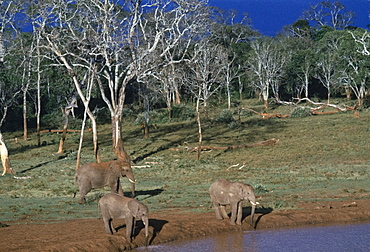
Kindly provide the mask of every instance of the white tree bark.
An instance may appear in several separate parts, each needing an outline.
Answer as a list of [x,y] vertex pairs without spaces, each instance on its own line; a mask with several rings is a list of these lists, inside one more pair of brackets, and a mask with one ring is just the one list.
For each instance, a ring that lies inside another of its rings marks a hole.
[[[145,2],[139,1],[127,1],[121,6],[115,1],[84,0],[73,2],[68,2],[61,0],[56,0],[52,6],[47,5],[42,9],[49,13],[42,18],[42,21],[52,16],[52,22],[57,25],[43,29],[42,33],[48,44],[48,48],[57,56],[57,60],[68,70],[81,99],[85,105],[86,100],[84,92],[80,89],[81,79],[78,74],[82,69],[90,71],[95,63],[97,68],[94,72],[99,85],[100,93],[110,112],[112,123],[112,143],[113,149],[119,158],[128,158],[123,147],[121,136],[122,116],[126,93],[126,86],[135,81],[144,83],[147,76],[157,75],[156,68],[170,62],[157,62],[169,52],[189,33],[196,30],[199,21],[204,15],[200,10],[204,5],[204,1],[194,0],[156,0]],[[189,16],[193,17],[197,13],[199,19],[188,19]],[[70,50],[65,44],[72,46],[75,50]],[[39,26],[46,28],[43,24]]]
[[269,92],[271,88],[274,93],[276,101],[280,101],[279,94],[279,90],[280,80],[284,72],[284,68],[288,60],[290,55],[282,51],[281,48],[280,42],[269,38],[264,38],[254,41],[251,45],[252,49],[252,53],[249,59],[248,64],[249,68],[251,72],[254,77],[254,81],[252,81],[252,86],[261,93],[264,103],[265,108],[267,111],[268,107]]

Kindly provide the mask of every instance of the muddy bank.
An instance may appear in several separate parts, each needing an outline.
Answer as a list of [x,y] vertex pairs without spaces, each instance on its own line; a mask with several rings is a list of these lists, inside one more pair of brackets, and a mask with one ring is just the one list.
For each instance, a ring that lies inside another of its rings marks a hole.
[[[134,241],[130,244],[125,238],[125,226],[123,220],[114,221],[118,231],[115,235],[105,234],[102,219],[84,219],[65,222],[45,224],[25,224],[1,223],[0,232],[0,251],[87,251],[91,252],[98,251],[122,251],[144,245],[144,233],[142,222],[137,222]],[[255,229],[294,227],[318,224],[320,225],[357,222],[361,221],[370,222],[370,198],[365,200],[325,202],[305,204],[300,206],[300,209],[279,211],[275,211],[271,209],[258,209],[255,216],[256,224]],[[150,236],[151,244],[159,244],[174,241],[184,240],[226,232],[233,232],[249,230],[253,230],[254,227],[249,226],[249,216],[246,216],[241,226],[231,226],[227,220],[216,220],[212,211],[205,213],[194,213],[178,209],[150,213]]]

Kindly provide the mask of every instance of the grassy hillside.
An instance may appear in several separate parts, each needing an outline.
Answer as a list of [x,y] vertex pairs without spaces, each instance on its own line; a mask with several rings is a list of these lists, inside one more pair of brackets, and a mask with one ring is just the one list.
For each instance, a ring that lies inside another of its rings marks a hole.
[[[200,162],[195,160],[195,152],[189,152],[187,147],[195,147],[197,143],[197,128],[195,120],[175,121],[163,123],[157,122],[157,129],[151,128],[150,139],[144,139],[140,126],[134,124],[133,119],[125,118],[123,136],[127,151],[135,162],[134,173],[137,180],[137,198],[147,205],[152,212],[172,208],[180,208],[186,211],[210,211],[208,188],[215,179],[222,178],[251,184],[255,189],[262,207],[276,209],[299,208],[302,203],[316,201],[368,198],[370,190],[369,167],[370,154],[369,149],[370,111],[365,109],[360,112],[360,118],[355,118],[351,111],[328,115],[263,119],[259,116],[244,110],[240,114],[239,124],[237,109],[233,109],[233,122],[221,108],[211,107],[209,111],[209,120],[203,120],[203,144],[211,146],[229,146],[250,144],[273,138],[280,140],[276,145],[224,150],[203,151]],[[73,198],[75,165],[79,138],[79,133],[69,133],[67,137],[66,152],[62,155],[55,154],[58,148],[60,135],[53,133],[42,134],[43,146],[37,148],[36,135],[31,135],[28,141],[21,140],[23,132],[3,133],[8,148],[13,169],[17,172],[16,177],[8,174],[0,179],[0,205],[1,221],[32,222],[47,220],[52,221],[79,218],[98,218],[97,203],[98,199],[107,192],[108,188],[92,191],[87,196],[87,205],[77,205],[77,198]],[[102,125],[99,129],[99,139],[101,147],[101,155],[105,161],[113,159],[114,155],[111,150],[111,125]],[[93,162],[91,134],[86,132],[82,158],[82,163]],[[291,114],[294,107],[278,106],[267,112],[272,113]],[[262,105],[256,100],[248,100],[243,106],[262,112]],[[121,182],[125,192],[129,192],[129,182],[124,178]],[[16,136],[20,142],[13,141]]]

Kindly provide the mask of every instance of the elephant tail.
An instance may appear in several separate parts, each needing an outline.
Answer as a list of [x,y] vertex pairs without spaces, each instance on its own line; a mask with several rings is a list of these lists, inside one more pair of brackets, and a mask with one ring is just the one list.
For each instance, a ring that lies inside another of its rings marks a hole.
[[77,173],[74,178],[75,183],[75,187],[74,194],[73,198],[75,198],[77,193],[78,188],[77,183],[78,178]]
[[97,208],[98,212],[97,211],[98,215],[97,219],[101,219],[102,213],[100,203],[99,201],[98,204]]

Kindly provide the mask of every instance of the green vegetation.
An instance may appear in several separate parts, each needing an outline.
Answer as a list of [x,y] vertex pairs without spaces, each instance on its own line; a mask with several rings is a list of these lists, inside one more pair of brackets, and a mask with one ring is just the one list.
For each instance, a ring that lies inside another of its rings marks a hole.
[[[370,112],[368,109],[360,111],[360,118],[355,118],[352,112],[313,116],[263,119],[258,115],[247,113],[241,113],[241,123],[235,128],[229,128],[230,120],[220,120],[221,116],[229,117],[229,112],[222,112],[222,108],[212,107],[208,120],[204,120],[203,144],[209,146],[223,146],[244,145],[274,138],[280,140],[275,146],[260,146],[230,150],[215,150],[202,152],[200,161],[195,161],[195,152],[189,152],[187,148],[197,146],[197,129],[195,119],[183,121],[173,121],[157,124],[157,128],[151,128],[150,138],[144,139],[140,126],[134,123],[134,118],[125,120],[123,127],[123,138],[127,151],[135,163],[134,173],[137,180],[137,199],[148,205],[150,211],[173,209],[202,212],[211,211],[208,189],[213,180],[221,178],[248,183],[254,186],[262,207],[270,207],[276,210],[300,207],[301,203],[318,201],[368,198],[370,189],[369,168],[370,153],[368,141]],[[22,132],[3,133],[8,148],[13,169],[17,172],[15,176],[8,174],[0,178],[1,222],[8,221],[23,222],[58,221],[77,218],[97,218],[99,214],[97,208],[97,200],[107,192],[108,188],[95,190],[87,195],[87,204],[79,205],[73,195],[75,189],[74,180],[76,151],[78,146],[79,133],[68,133],[65,154],[56,155],[60,136],[55,133],[42,134],[43,145],[38,148],[36,134],[31,134],[28,141],[21,140]],[[99,139],[102,158],[106,161],[115,157],[111,149],[111,124],[99,126]],[[82,155],[82,163],[93,162],[92,139],[90,131],[86,134]],[[255,100],[248,100],[242,105],[258,111],[263,110],[263,105]],[[295,111],[294,107],[280,106],[268,112],[274,113],[289,114]],[[129,182],[123,178],[122,183],[125,192],[129,193]],[[236,122],[239,116],[236,108],[233,113]],[[17,137],[19,142],[13,140]]]

